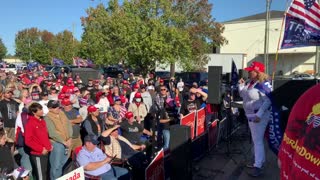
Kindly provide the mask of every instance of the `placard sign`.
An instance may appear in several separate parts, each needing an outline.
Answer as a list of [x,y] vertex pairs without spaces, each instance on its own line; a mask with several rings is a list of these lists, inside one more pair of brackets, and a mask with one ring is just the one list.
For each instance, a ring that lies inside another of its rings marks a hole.
[[194,139],[195,137],[195,112],[191,112],[193,113],[190,113],[182,118],[181,121],[180,125],[184,125],[192,127],[190,128],[191,130],[191,139]]
[[165,179],[164,164],[164,151],[165,150],[161,149],[156,156],[149,165],[146,169],[145,172],[145,180],[163,180]]
[[205,117],[206,119],[205,112],[205,108],[203,108],[197,111],[196,126],[196,137],[197,137],[204,133],[205,129]]
[[56,180],[85,180],[84,170],[82,166],[78,168],[59,178]]

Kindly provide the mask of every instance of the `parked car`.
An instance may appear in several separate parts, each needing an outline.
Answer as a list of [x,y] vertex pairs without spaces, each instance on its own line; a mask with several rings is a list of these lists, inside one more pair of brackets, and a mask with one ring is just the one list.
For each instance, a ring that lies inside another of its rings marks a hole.
[[155,74],[156,77],[159,77],[164,80],[170,80],[170,72],[168,71],[156,71]]
[[303,73],[301,74],[296,74],[292,76],[292,80],[310,80],[315,79],[315,76],[308,74]]
[[117,78],[118,76],[118,74],[124,75],[123,74],[124,71],[123,68],[116,66],[107,66],[109,67],[105,67],[104,66],[103,71],[105,78],[106,76],[114,78]]
[[60,74],[61,70],[61,68],[65,68],[64,69],[66,73],[72,72],[72,68],[70,66],[66,65],[61,65],[63,66],[47,66],[45,67],[46,71],[52,72],[56,77]]
[[179,81],[180,77],[182,79],[185,84],[192,85],[193,81],[194,82],[198,83],[199,86],[202,86],[205,82],[207,78],[208,80],[208,73],[206,72],[183,72],[179,73],[175,73],[176,80]]

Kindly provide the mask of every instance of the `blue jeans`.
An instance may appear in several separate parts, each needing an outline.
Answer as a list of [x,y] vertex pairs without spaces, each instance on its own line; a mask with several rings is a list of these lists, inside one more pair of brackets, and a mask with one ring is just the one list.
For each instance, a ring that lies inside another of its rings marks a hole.
[[116,166],[111,166],[112,168],[107,172],[101,175],[102,180],[113,180],[122,179],[127,180],[127,179],[129,180],[130,178],[130,176],[127,169],[118,167]]
[[32,178],[32,167],[29,154],[26,153],[24,148],[23,147],[19,147],[21,148],[18,148],[18,151],[21,156],[21,161],[20,159],[21,167],[22,165],[25,169],[30,170],[29,176],[31,180]]
[[165,129],[162,131],[163,135],[163,146],[164,150],[165,150],[169,148],[170,138],[170,130],[165,130]]
[[50,165],[50,178],[52,179],[56,179],[62,176],[63,171],[63,167],[67,161],[68,159],[68,155],[65,155],[65,146],[62,144],[57,142],[53,142],[55,143],[52,143],[53,147],[53,151],[51,151],[49,159]]

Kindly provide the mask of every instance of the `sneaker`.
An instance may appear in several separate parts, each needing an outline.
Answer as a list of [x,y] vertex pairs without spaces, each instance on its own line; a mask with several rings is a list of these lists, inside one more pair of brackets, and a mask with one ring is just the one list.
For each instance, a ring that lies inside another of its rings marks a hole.
[[[250,168],[255,168],[254,163],[249,163],[245,165],[245,167]],[[264,163],[261,168],[259,169],[263,169],[264,167]]]
[[254,168],[254,164],[253,163],[249,163],[245,165],[247,168]]
[[247,173],[251,176],[254,177],[258,177],[262,175],[262,169],[260,168],[254,167],[251,172]]

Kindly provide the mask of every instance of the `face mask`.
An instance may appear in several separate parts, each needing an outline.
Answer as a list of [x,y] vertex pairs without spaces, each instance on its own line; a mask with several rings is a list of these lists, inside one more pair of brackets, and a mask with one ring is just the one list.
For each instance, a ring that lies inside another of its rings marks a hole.
[[136,98],[136,102],[141,102],[141,98]]

